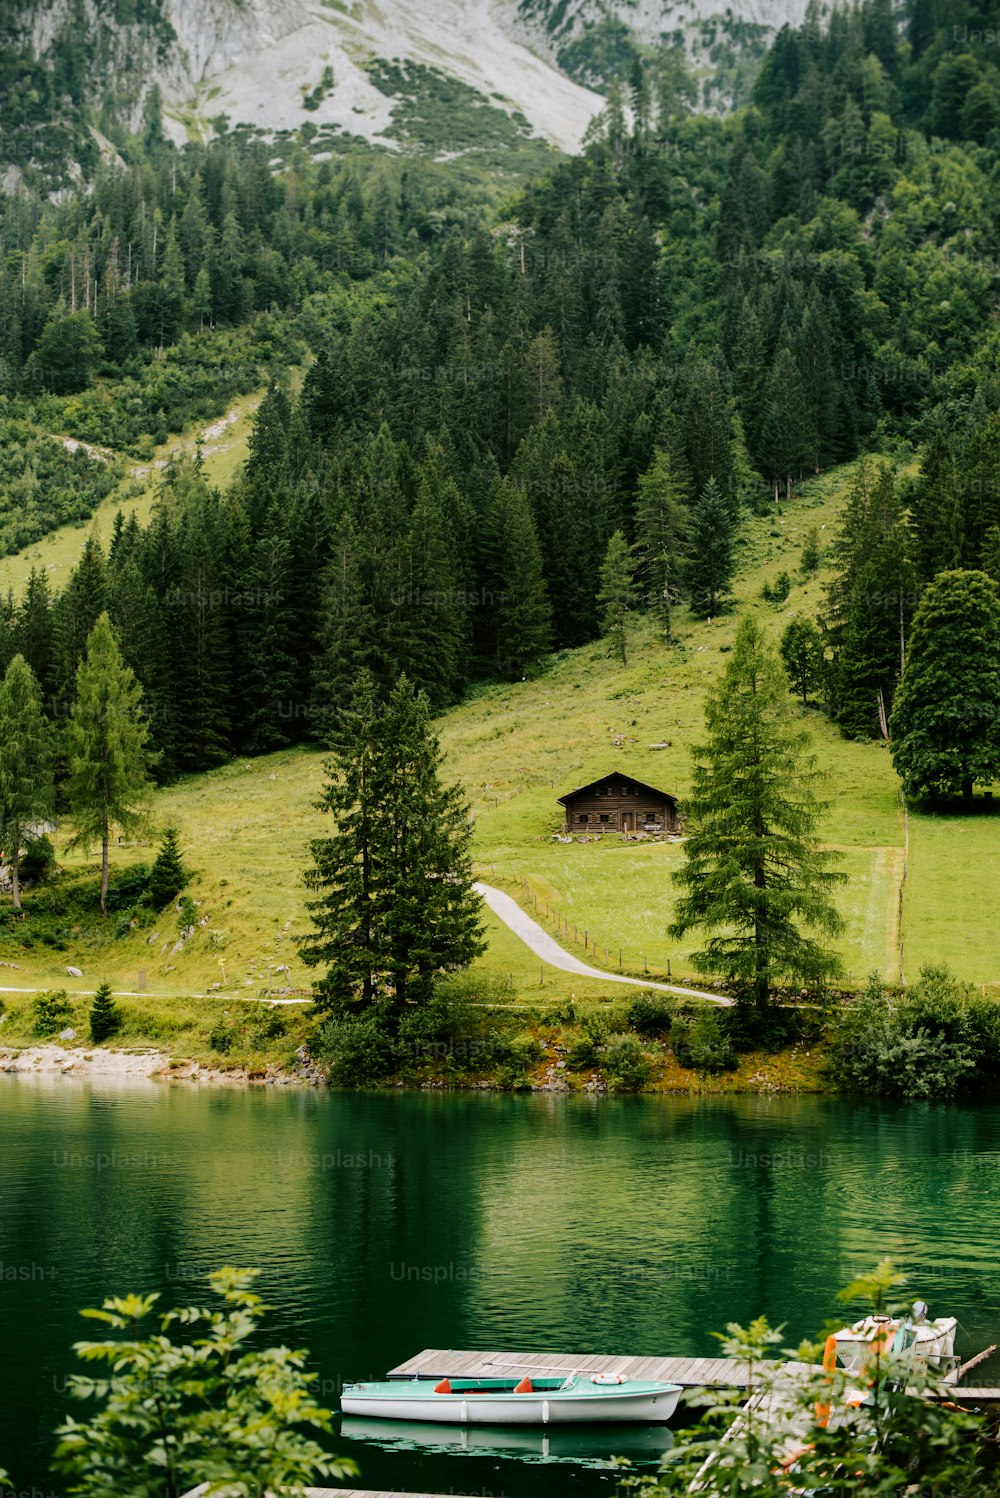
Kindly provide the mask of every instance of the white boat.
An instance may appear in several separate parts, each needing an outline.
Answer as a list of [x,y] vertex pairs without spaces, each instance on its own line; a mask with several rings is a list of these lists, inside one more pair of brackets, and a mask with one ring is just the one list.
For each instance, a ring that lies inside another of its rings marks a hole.
[[346,1386],[341,1397],[342,1413],[382,1419],[497,1426],[606,1423],[664,1423],[672,1417],[683,1389],[679,1385],[648,1380],[631,1380],[615,1374],[574,1373],[564,1378],[479,1379],[445,1378],[434,1383],[428,1378],[361,1383]]
[[957,1321],[955,1317],[928,1318],[928,1308],[924,1302],[916,1301],[909,1316],[901,1318],[884,1315],[869,1315],[835,1333],[838,1361],[850,1372],[858,1372],[879,1348],[882,1352],[910,1353],[916,1361],[928,1365],[939,1366],[953,1361]]

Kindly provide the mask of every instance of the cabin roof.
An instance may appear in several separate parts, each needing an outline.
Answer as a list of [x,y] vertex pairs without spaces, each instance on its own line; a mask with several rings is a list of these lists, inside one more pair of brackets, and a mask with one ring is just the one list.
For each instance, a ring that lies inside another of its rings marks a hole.
[[678,799],[674,795],[640,780],[627,772],[613,771],[569,792],[558,798],[559,803],[564,805],[579,796],[590,792],[612,780],[624,780],[657,797],[676,804]]

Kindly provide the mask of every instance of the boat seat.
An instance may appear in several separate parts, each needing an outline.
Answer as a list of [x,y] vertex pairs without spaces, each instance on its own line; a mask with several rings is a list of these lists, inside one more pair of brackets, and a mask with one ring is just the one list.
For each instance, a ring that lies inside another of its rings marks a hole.
[[516,1394],[527,1393],[529,1394],[534,1392],[533,1385],[529,1376],[525,1375],[512,1391]]

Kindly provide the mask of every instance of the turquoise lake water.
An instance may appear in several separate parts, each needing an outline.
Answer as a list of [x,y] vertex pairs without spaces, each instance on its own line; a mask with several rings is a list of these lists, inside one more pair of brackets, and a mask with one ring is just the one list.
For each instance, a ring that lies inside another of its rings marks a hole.
[[[0,1076],[0,1458],[21,1490],[60,1493],[48,1470],[52,1428],[74,1405],[63,1393],[73,1339],[93,1333],[76,1313],[108,1294],[162,1289],[168,1302],[191,1303],[206,1272],[225,1263],[258,1266],[272,1314],[269,1339],[308,1347],[331,1405],[344,1381],[377,1376],[425,1346],[712,1356],[715,1328],[765,1312],[795,1343],[836,1313],[836,1288],[886,1254],[911,1275],[910,1291],[960,1319],[959,1351],[975,1351],[1000,1336],[1000,1107],[890,1106],[835,1099],[626,1099],[436,1094],[369,1096],[264,1090],[205,1090]],[[599,1464],[614,1450],[655,1463],[662,1433],[568,1433],[543,1445],[541,1438],[464,1438],[351,1424],[333,1444],[360,1462],[362,1487],[526,1498],[530,1495],[612,1493],[616,1479]]]

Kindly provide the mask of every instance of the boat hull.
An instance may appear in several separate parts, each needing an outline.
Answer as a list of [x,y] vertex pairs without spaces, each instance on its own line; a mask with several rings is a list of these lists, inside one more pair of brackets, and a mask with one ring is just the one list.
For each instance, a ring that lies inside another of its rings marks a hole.
[[627,1423],[667,1423],[675,1412],[681,1389],[666,1387],[656,1391],[597,1391],[560,1398],[558,1394],[475,1395],[464,1399],[461,1394],[435,1394],[430,1387],[426,1395],[410,1392],[397,1395],[345,1389],[341,1399],[343,1414],[390,1420],[406,1420],[458,1425],[533,1425]]

